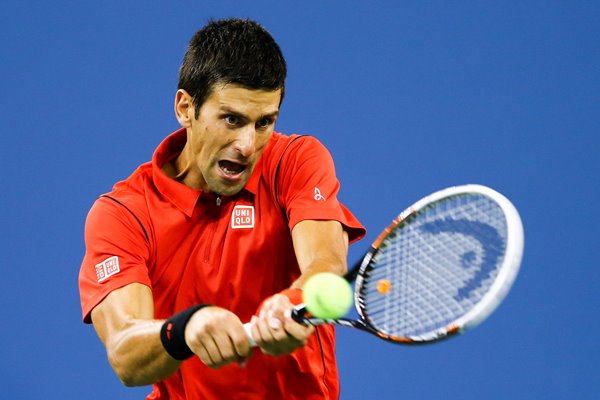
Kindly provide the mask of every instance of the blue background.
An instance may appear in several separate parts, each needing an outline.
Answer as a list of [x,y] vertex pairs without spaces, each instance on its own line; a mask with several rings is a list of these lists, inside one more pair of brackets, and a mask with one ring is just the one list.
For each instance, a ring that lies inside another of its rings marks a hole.
[[484,183],[504,193],[520,210],[526,231],[526,248],[521,272],[509,297],[491,317],[478,328],[454,340],[418,348],[396,346],[356,331],[339,329],[339,360],[343,399],[431,399],[449,396],[462,399],[593,399],[600,393],[599,299],[598,196],[600,96],[599,3],[591,1],[448,2],[348,1],[148,2],[4,1],[0,9],[1,217],[0,298],[2,309],[0,336],[0,397],[8,399],[143,399],[149,388],[123,388],[110,369],[102,346],[92,327],[81,324],[77,277],[84,250],[83,225],[87,211],[96,197],[148,159],[163,137],[178,127],[172,108],[179,64],[190,36],[210,18],[247,17],[258,20],[276,37],[290,65],[286,96],[276,130],[287,133],[307,133],[317,136],[332,151],[342,185],[341,198],[369,229],[368,237],[350,250],[352,263],[399,210],[436,189],[463,183]]

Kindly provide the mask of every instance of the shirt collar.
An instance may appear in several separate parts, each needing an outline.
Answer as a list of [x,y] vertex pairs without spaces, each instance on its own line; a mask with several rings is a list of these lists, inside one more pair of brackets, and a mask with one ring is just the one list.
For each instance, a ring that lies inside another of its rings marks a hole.
[[[158,191],[179,209],[190,218],[199,198],[203,193],[202,191],[193,189],[167,176],[162,170],[165,163],[172,161],[181,153],[187,141],[187,134],[185,128],[181,128],[168,136],[162,141],[155,151],[152,160],[152,167],[153,179]],[[243,189],[254,195],[257,194],[260,177],[262,173],[262,154],[250,178]]]
[[193,189],[167,176],[162,170],[165,163],[172,161],[180,154],[187,140],[186,130],[183,128],[176,131],[165,138],[155,150],[152,161],[152,167],[153,179],[158,191],[179,209],[190,218],[198,199],[203,191]]
[[247,191],[256,196],[258,189],[258,185],[262,171],[262,163],[264,152],[262,153],[254,169],[250,178],[246,184],[243,190]]

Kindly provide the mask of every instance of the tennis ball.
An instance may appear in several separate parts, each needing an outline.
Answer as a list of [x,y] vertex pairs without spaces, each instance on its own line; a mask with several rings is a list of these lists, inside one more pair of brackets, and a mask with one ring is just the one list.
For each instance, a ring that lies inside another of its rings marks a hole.
[[311,276],[303,287],[303,301],[308,311],[312,316],[323,319],[336,319],[346,314],[349,310],[353,302],[353,294],[349,283],[343,278],[332,273],[321,273]]

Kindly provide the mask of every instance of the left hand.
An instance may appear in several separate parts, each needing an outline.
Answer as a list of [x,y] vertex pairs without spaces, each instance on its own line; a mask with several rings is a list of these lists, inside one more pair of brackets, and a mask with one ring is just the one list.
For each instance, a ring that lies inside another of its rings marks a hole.
[[252,325],[251,329],[254,340],[263,353],[274,356],[292,353],[296,349],[304,346],[315,328],[311,325],[306,326],[295,321],[290,316],[291,312],[294,306],[290,301],[288,297],[282,294],[277,294],[264,301],[258,317],[254,316],[251,321]]

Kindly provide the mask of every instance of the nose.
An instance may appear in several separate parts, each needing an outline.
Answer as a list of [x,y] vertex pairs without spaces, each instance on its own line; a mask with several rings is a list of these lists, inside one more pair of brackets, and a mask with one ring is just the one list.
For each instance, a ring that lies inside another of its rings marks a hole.
[[256,131],[254,127],[249,125],[243,128],[245,129],[240,129],[237,137],[234,143],[234,149],[238,152],[244,157],[248,157],[254,153],[255,149],[255,145]]

